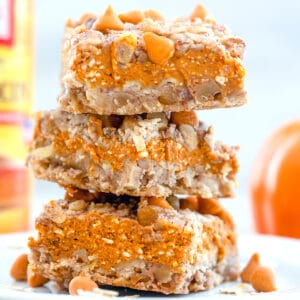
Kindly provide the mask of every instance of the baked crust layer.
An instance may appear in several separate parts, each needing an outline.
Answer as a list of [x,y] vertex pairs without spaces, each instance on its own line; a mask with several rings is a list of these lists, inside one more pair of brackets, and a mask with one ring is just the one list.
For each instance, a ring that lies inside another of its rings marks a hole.
[[[31,252],[29,257],[30,267],[33,271],[66,287],[72,278],[79,275],[89,277],[99,284],[106,284],[143,290],[161,292],[167,294],[182,294],[209,289],[224,281],[237,279],[238,270],[236,238],[232,221],[227,212],[219,208],[217,216],[214,205],[214,212],[203,214],[185,209],[170,209],[148,204],[146,198],[135,198],[127,196],[116,197],[112,195],[106,196],[102,194],[91,200],[81,199],[50,201],[36,221],[37,239],[30,238],[29,245]],[[213,200],[202,199],[199,205],[208,208]]]
[[[62,90],[58,100],[62,110],[77,113],[92,113],[108,115],[113,114],[128,115],[139,114],[147,112],[182,111],[239,106],[246,103],[246,93],[244,89],[244,80],[245,72],[242,61],[245,45],[241,39],[231,34],[225,26],[217,24],[214,20],[208,18],[204,20],[198,18],[192,22],[185,20],[168,21],[145,19],[137,24],[124,23],[123,30],[106,30],[102,32],[95,29],[94,23],[98,16],[91,15],[74,24],[66,26],[62,52]],[[162,61],[157,60],[157,56],[165,54],[164,49],[169,46],[174,48],[168,57]],[[148,43],[158,52],[153,54],[146,42],[150,35],[151,39]]]
[[236,147],[230,147],[214,141],[212,129],[204,126],[201,122],[194,126],[189,124],[175,125],[170,119],[170,114],[166,113],[141,115],[137,116],[113,116],[109,117],[86,114],[79,115],[58,111],[52,111],[39,114],[28,161],[34,172],[36,177],[56,182],[63,186],[71,186],[87,190],[91,190],[117,194],[128,194],[134,196],[167,196],[173,194],[198,194],[205,198],[231,197],[236,184],[235,178],[238,168],[238,164],[236,156]]

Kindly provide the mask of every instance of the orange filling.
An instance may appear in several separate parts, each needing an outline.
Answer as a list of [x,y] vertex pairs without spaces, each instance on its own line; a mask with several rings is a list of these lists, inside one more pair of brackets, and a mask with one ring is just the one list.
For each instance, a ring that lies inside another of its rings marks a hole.
[[[164,222],[160,227],[161,241],[153,242],[153,227],[149,226],[141,226],[136,220],[128,218],[121,220],[116,216],[89,212],[78,218],[69,218],[63,223],[59,225],[54,223],[38,223],[36,227],[39,233],[39,238],[36,242],[32,237],[29,241],[29,247],[45,247],[49,251],[52,258],[55,261],[61,258],[72,257],[74,252],[81,249],[86,249],[89,255],[96,256],[96,261],[99,267],[108,270],[119,263],[136,259],[144,259],[150,262],[162,264],[176,269],[178,273],[182,272],[180,265],[186,262],[188,254],[187,252],[192,244],[194,232],[186,232],[172,224]],[[194,261],[194,259],[191,255],[189,260]],[[199,247],[199,251],[206,250]],[[212,236],[206,238],[212,240]]]
[[191,84],[201,83],[201,79],[209,79],[214,80],[215,77],[220,76],[227,78],[226,84],[220,85],[221,93],[227,95],[243,87],[243,79],[245,74],[245,70],[241,64],[239,59],[233,58],[207,49],[197,50],[190,50],[184,53],[176,52],[165,64],[155,64],[150,61],[138,62],[133,58],[131,62],[121,67],[116,67],[116,59],[112,53],[110,47],[101,48],[91,45],[77,45],[77,54],[75,59],[71,68],[76,74],[78,80],[84,83],[88,83],[92,87],[100,85],[107,87],[123,86],[125,82],[134,81],[139,81],[143,87],[150,86],[154,87],[160,84],[164,79],[175,78],[179,84],[183,83],[188,86]]
[[[216,153],[212,152],[208,145],[204,142],[198,145],[198,146],[195,150],[189,151],[186,147],[172,139],[168,138],[166,139],[153,139],[146,143],[146,150],[148,153],[148,159],[158,162],[166,161],[177,165],[179,170],[183,170],[189,166],[203,165],[204,166],[209,165],[209,171],[215,174],[220,174],[225,164],[229,164],[232,167],[231,174],[235,174],[238,169],[238,163],[236,158],[233,154],[229,160],[220,159]],[[133,143],[124,143],[119,141],[115,138],[110,138],[101,137],[104,145],[91,143],[88,143],[79,135],[70,138],[67,132],[62,132],[55,136],[53,144],[54,144],[54,151],[61,155],[67,154],[66,155],[74,154],[78,151],[90,157],[95,164],[99,164],[103,162],[109,162],[112,168],[118,170],[122,170],[127,159],[136,160],[141,158],[140,154]],[[72,155],[70,157],[70,162],[73,161]]]

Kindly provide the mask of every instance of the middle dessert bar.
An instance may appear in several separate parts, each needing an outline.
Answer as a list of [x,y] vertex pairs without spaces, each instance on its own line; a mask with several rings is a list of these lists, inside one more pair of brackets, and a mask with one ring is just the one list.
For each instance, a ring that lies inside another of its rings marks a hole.
[[232,191],[236,184],[235,178],[238,168],[238,164],[236,156],[236,147],[231,147],[214,141],[212,129],[205,127],[203,123],[199,122],[193,112],[146,114],[134,116],[103,116],[88,114],[77,115],[59,111],[51,111],[39,115],[29,158],[29,163],[32,167],[37,178],[45,179],[56,182],[63,186],[71,186],[87,190],[91,190],[117,194],[126,194],[134,196],[167,196],[173,194],[197,194],[205,198],[232,197]]

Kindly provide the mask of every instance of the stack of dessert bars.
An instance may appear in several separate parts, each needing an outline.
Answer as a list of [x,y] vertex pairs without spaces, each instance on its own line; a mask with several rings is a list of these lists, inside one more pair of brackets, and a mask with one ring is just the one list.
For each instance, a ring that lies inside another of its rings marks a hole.
[[243,87],[245,71],[241,61],[245,46],[243,41],[206,14],[204,8],[198,5],[190,18],[167,21],[155,10],[143,12],[137,10],[117,15],[110,6],[102,15],[84,14],[78,22],[67,21],[63,40],[61,90],[58,110],[39,113],[28,162],[37,178],[56,182],[66,190],[64,199],[48,203],[36,221],[37,238],[30,238],[30,267],[33,271],[66,287],[75,276],[87,276],[100,285],[110,285],[157,292],[180,294],[209,289],[224,281],[236,279],[239,273],[235,229],[231,217],[219,204],[219,198],[232,197],[238,165],[236,154],[237,149],[214,140],[212,128],[199,121],[194,110],[240,106],[246,102],[246,94]]

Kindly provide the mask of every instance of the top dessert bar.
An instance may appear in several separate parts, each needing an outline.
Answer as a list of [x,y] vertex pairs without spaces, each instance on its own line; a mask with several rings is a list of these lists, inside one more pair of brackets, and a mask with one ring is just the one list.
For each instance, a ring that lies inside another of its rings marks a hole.
[[198,16],[194,13],[191,19],[178,19],[174,21],[166,21],[154,11],[146,12],[135,11],[117,15],[110,6],[101,17],[85,13],[78,22],[67,21],[62,52],[62,90],[58,100],[62,110],[75,113],[93,113],[105,115],[115,114],[126,115],[139,114],[147,112],[182,111],[239,106],[246,102],[246,93],[244,89],[244,80],[245,70],[242,64],[242,59],[245,46],[243,40],[231,34],[228,29],[203,13]]

